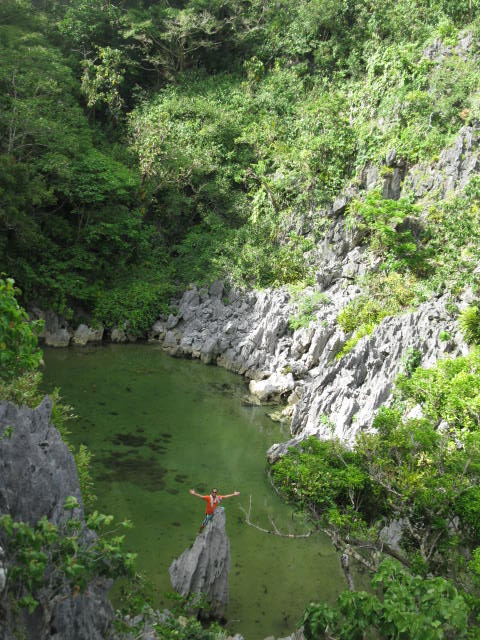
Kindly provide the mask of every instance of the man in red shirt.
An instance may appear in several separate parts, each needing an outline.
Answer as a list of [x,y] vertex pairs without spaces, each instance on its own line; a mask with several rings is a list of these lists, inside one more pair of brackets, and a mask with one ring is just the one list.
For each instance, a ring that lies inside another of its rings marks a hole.
[[199,529],[199,533],[201,533],[206,525],[213,517],[214,512],[218,505],[220,504],[221,500],[233,497],[238,496],[240,492],[236,491],[234,493],[226,495],[222,495],[218,494],[217,489],[213,488],[210,495],[203,495],[196,493],[194,489],[190,489],[190,494],[206,501],[206,514],[204,519]]

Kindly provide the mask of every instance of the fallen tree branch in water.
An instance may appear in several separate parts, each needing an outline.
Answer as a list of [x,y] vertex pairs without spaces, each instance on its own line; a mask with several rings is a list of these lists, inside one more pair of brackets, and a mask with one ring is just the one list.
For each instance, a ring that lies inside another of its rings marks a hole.
[[249,506],[248,513],[240,504],[239,507],[245,515],[245,522],[250,526],[264,533],[286,538],[305,538],[310,537],[312,533],[311,531],[307,533],[303,534],[289,534],[283,533],[279,530],[271,516],[269,515],[269,520],[273,528],[272,530],[266,529],[256,524],[251,521],[252,497],[250,494],[249,502]]

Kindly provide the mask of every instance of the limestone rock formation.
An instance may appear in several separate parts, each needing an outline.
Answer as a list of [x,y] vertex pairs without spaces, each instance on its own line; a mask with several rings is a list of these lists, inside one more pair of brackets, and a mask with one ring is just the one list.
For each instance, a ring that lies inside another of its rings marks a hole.
[[40,336],[44,338],[46,345],[56,347],[65,347],[69,345],[73,332],[73,331],[66,319],[58,315],[52,311],[45,311],[37,310],[37,317],[43,319],[45,323],[43,332]]
[[114,343],[124,343],[128,341],[128,338],[125,330],[121,327],[115,327],[111,330],[110,335],[110,340]]
[[[81,498],[77,471],[72,453],[63,442],[58,431],[51,422],[51,401],[46,397],[39,406],[32,410],[26,407],[19,407],[7,402],[0,403],[0,436],[7,427],[11,427],[11,435],[0,438],[0,514],[11,514],[14,520],[26,522],[34,526],[43,515],[55,524],[60,525],[66,517],[63,507],[65,499],[69,496],[76,496],[81,506]],[[87,593],[73,597],[66,593],[64,599],[54,607],[48,638],[52,640],[103,640],[113,616],[113,610],[106,596],[109,583],[89,583]],[[42,609],[38,606],[33,616],[24,616],[26,640],[38,640]],[[14,636],[6,620],[0,620],[0,637],[4,640],[13,640]],[[83,519],[83,507],[75,511],[76,518]],[[94,535],[85,529],[84,536]]]
[[84,346],[90,343],[98,343],[102,341],[104,333],[104,328],[102,325],[90,326],[84,323],[79,324],[75,330],[65,318],[57,314],[51,310],[45,311],[37,307],[28,309],[28,313],[31,320],[36,320],[40,319],[44,321],[44,327],[39,337],[47,346],[58,347],[67,347],[71,344],[77,346]]
[[75,331],[72,339],[72,343],[77,346],[84,346],[88,343],[94,343],[101,342],[103,338],[104,328],[100,326],[96,328],[92,328],[84,324],[80,324]]
[[60,524],[64,516],[63,503],[68,496],[75,496],[80,503],[81,499],[77,472],[73,456],[62,440],[59,432],[50,421],[52,405],[50,400],[47,396],[38,407],[32,410],[24,406],[20,408],[13,404],[6,402],[0,403],[0,433],[8,426],[12,427],[11,436],[0,439],[0,513],[8,513],[16,520],[21,520],[34,526],[43,515],[56,524]]
[[183,554],[172,563],[169,569],[173,589],[185,597],[192,594],[204,594],[210,604],[210,615],[219,618],[224,618],[229,599],[228,574],[230,570],[230,544],[225,529],[225,513],[223,507],[218,507],[215,511],[214,518],[197,537],[192,548],[185,550]]
[[411,168],[404,182],[403,189],[403,194],[413,193],[416,198],[426,198],[430,196],[436,199],[442,199],[455,190],[464,188],[469,180],[480,168],[479,148],[480,140],[480,131],[476,128],[464,125],[451,146],[442,151],[438,160],[434,165],[418,164]]
[[[412,192],[417,202],[425,202],[462,189],[480,168],[480,130],[474,126],[464,126],[450,147],[441,153],[437,162],[431,165],[407,167],[394,149],[390,150],[385,161],[392,170],[383,176],[373,164],[366,166],[357,180],[337,198],[330,209],[322,212],[328,220],[324,238],[312,252],[312,260],[316,265],[316,285],[305,290],[304,296],[322,293],[323,301],[316,309],[309,325],[293,330],[289,321],[298,311],[298,303],[286,288],[257,291],[226,290],[217,282],[209,288],[190,288],[180,299],[177,316],[172,316],[165,322],[157,321],[149,335],[151,341],[160,343],[168,353],[178,356],[189,356],[219,365],[250,378],[250,391],[265,399],[279,394],[270,389],[270,383],[284,371],[293,378],[288,413],[292,417],[290,446],[309,435],[328,437],[333,432],[344,441],[353,442],[357,432],[370,427],[377,409],[389,399],[395,378],[412,348],[421,353],[421,366],[431,366],[438,358],[456,356],[465,351],[466,347],[454,316],[449,313],[447,297],[432,298],[413,312],[384,319],[370,335],[360,340],[350,353],[339,359],[335,358],[350,336],[343,333],[336,320],[339,312],[363,291],[354,279],[380,268],[379,262],[368,251],[361,231],[348,229],[345,224],[345,212],[349,202],[371,188],[381,186],[384,196],[395,199]],[[268,456],[272,461],[285,450],[284,444],[270,449]],[[450,335],[448,341],[439,338]]]
[[295,382],[291,373],[287,373],[286,375],[276,372],[266,379],[257,381],[253,379],[248,386],[251,394],[259,398],[259,400],[266,400],[271,398],[278,399],[286,393],[293,390],[295,386]]

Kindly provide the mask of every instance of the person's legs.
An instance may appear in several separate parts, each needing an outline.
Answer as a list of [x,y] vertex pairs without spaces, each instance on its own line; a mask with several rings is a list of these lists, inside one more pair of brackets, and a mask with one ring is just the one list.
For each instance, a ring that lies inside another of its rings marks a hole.
[[199,529],[199,533],[201,533],[205,527],[208,523],[208,522],[212,520],[213,516],[212,514],[207,514],[202,522],[202,523]]

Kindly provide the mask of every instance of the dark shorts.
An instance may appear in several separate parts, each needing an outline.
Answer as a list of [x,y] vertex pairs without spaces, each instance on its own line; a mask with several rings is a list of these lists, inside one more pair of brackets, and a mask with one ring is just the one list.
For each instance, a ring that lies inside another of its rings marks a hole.
[[206,514],[204,519],[202,523],[203,526],[206,526],[213,518],[213,514]]

